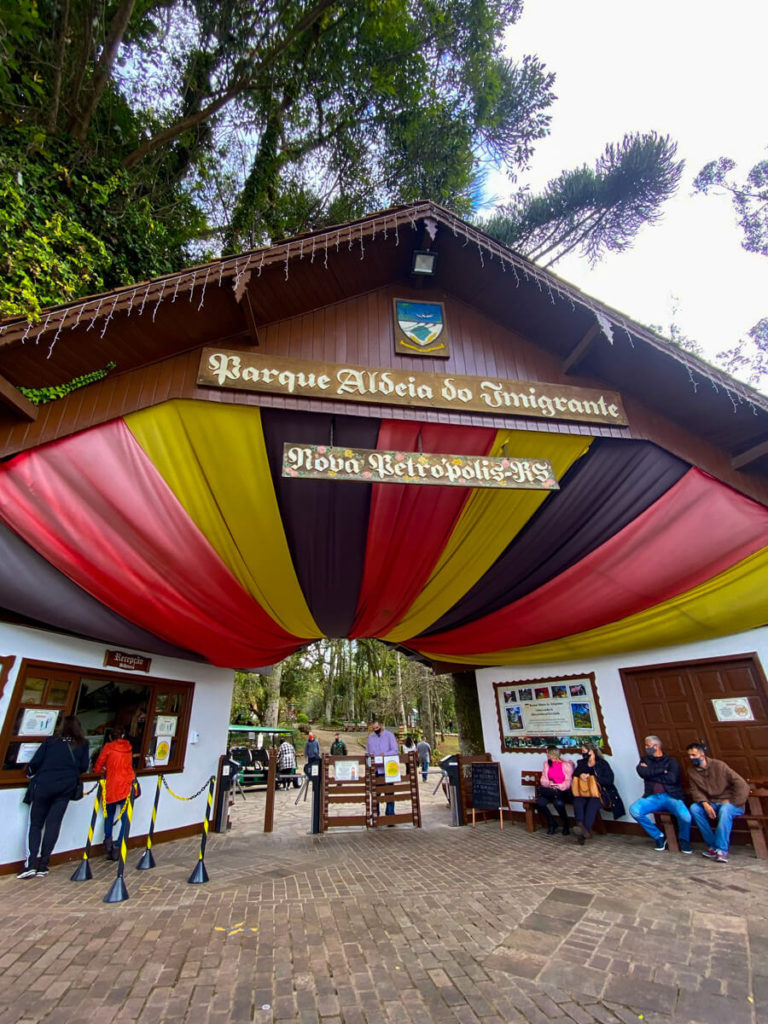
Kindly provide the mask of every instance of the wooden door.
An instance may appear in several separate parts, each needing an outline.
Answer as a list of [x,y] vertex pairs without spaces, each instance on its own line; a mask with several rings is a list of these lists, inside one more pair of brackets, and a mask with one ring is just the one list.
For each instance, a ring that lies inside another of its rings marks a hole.
[[[676,757],[685,765],[687,745],[700,739],[707,743],[711,756],[723,760],[744,778],[761,779],[768,778],[768,688],[758,660],[753,654],[737,657],[668,665],[660,665],[620,671],[622,682],[639,750],[643,750],[643,737],[651,734],[660,736],[666,752]],[[714,701],[727,698],[747,698],[753,719],[744,721],[735,715],[720,721]]]

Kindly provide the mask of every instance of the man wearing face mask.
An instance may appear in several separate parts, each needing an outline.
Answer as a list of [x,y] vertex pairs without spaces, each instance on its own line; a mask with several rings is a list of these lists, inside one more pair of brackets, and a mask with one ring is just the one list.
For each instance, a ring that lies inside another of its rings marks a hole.
[[[377,719],[372,724],[372,730],[369,734],[366,745],[366,753],[374,758],[381,758],[385,755],[399,755],[399,750],[397,740],[393,733],[383,728]],[[393,815],[395,807],[394,801],[386,803],[385,815]],[[383,777],[384,771],[383,760],[376,764],[376,774]],[[376,804],[376,814],[378,815],[380,807]]]
[[708,848],[701,855],[720,863],[727,863],[730,837],[733,819],[743,813],[750,789],[748,783],[724,762],[710,757],[701,743],[692,743],[687,748],[689,760],[689,785],[692,798],[695,802],[691,807],[691,813],[698,829]]
[[692,854],[692,848],[690,842],[691,814],[685,803],[681,782],[681,767],[676,759],[665,754],[659,737],[651,735],[644,738],[644,756],[636,767],[637,774],[644,780],[644,795],[629,806],[629,813],[643,828],[654,841],[656,851],[663,852],[667,847],[666,837],[650,816],[655,813],[663,811],[674,815],[677,819],[681,853]]

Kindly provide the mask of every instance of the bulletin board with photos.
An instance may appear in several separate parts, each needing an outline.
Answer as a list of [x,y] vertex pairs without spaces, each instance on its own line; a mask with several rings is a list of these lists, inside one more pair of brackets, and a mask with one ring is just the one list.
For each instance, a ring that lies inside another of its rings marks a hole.
[[552,677],[512,682],[493,683],[502,753],[544,751],[549,746],[575,750],[585,742],[594,743],[607,754],[611,753],[593,673]]

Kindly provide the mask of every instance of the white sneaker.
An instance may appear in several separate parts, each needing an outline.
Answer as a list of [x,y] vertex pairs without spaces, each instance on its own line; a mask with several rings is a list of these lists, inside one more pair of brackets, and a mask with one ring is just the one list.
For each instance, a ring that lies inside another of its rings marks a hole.
[[36,871],[35,873],[35,877],[45,877],[49,874],[49,870],[47,868],[43,868]]
[[37,872],[34,867],[28,868],[24,868],[15,876],[19,879],[23,879],[30,878],[36,876]]

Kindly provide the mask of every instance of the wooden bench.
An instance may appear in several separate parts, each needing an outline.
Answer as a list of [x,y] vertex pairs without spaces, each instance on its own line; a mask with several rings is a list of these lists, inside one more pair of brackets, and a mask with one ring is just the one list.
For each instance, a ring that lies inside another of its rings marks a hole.
[[[532,833],[536,831],[537,825],[537,808],[535,796],[536,788],[540,785],[541,771],[522,770],[521,775],[521,784],[526,787],[534,788],[534,798],[509,798],[510,804],[521,803],[525,818],[525,825],[526,831]],[[594,826],[595,831],[604,834],[606,830],[601,814],[597,814]],[[566,803],[566,811],[569,807],[573,806]]]
[[[757,859],[768,859],[768,843],[766,839],[766,829],[768,825],[768,815],[762,801],[768,797],[768,780],[747,780],[751,787],[744,814],[734,819],[734,825],[742,821],[746,824],[749,836]],[[670,850],[674,852],[679,852],[679,844],[675,827],[675,817],[667,812],[660,812],[656,814],[660,826],[663,830]]]

